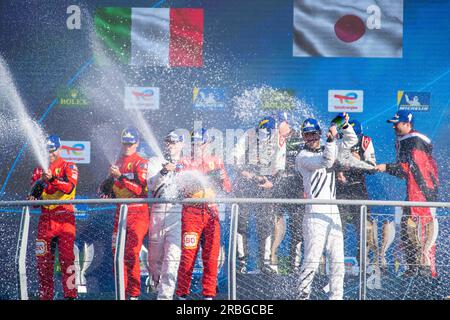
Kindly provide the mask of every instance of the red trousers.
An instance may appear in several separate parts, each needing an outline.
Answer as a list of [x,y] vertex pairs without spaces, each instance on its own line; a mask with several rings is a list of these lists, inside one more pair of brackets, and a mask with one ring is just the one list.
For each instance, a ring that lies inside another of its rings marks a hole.
[[62,285],[65,298],[77,298],[77,289],[75,283],[74,247],[75,235],[75,216],[71,211],[64,213],[42,213],[39,220],[36,244],[36,253],[38,265],[39,283],[39,292],[41,300],[51,300],[54,296],[54,258],[56,246],[58,246],[59,258],[62,276]]
[[[140,251],[145,237],[148,233],[150,220],[148,206],[147,204],[128,205],[125,249],[124,258],[124,265],[125,263],[124,274],[125,290],[127,297],[135,297],[140,296],[141,292],[140,262],[139,257]],[[117,207],[113,235],[113,242],[112,246],[113,250],[113,257],[115,254],[115,247],[118,225],[120,206]]]
[[218,267],[218,260],[220,248],[220,226],[218,214],[218,209],[216,205],[205,205],[197,206],[183,206],[182,215],[182,250],[180,263],[178,273],[178,282],[176,294],[180,296],[188,295],[190,291],[190,287],[193,270],[199,247],[199,241],[202,249],[203,273],[202,283],[203,285],[203,296],[214,297],[216,294]]

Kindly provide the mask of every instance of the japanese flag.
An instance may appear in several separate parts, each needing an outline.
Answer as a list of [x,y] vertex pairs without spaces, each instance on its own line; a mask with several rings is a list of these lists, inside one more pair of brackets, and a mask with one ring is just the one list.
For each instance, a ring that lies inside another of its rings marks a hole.
[[293,56],[300,57],[320,56],[325,57],[373,57],[402,58],[403,28],[403,0],[294,0],[294,23]]

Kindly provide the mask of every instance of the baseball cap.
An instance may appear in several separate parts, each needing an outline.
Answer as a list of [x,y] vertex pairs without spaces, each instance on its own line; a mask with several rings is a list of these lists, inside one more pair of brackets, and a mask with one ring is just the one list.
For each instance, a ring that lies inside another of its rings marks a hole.
[[175,131],[171,131],[165,136],[164,140],[165,142],[174,143],[182,142],[184,141],[184,137],[182,135],[178,135]]
[[400,110],[390,119],[386,121],[389,123],[396,123],[400,122],[413,123],[413,115],[410,111],[406,110]]
[[353,128],[356,135],[362,135],[363,133],[363,128],[361,123],[357,120],[350,120],[349,123]]
[[320,132],[321,130],[320,126],[317,120],[312,118],[309,118],[305,120],[302,125],[301,130],[302,133],[309,132],[313,132],[317,131]]
[[206,143],[211,142],[215,139],[213,139],[205,128],[201,128],[199,129],[193,130],[191,133],[191,142],[194,143],[199,143],[199,142],[203,144]]
[[47,149],[50,153],[51,152],[55,151],[61,147],[61,141],[58,135],[50,135],[47,139],[46,141]]
[[274,118],[270,116],[266,116],[268,117],[264,117],[258,124],[258,129],[262,129],[271,130],[275,129],[276,125],[276,122]]
[[138,142],[139,140],[139,134],[137,130],[133,128],[127,128],[123,130],[121,136],[121,140],[122,144],[134,144]]

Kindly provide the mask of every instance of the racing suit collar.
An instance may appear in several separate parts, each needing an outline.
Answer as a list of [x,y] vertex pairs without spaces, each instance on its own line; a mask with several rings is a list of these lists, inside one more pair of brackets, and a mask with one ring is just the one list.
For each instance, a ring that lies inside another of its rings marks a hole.
[[135,153],[134,153],[130,155],[126,155],[122,154],[121,157],[122,159],[126,160],[135,158],[138,154],[136,151]]
[[53,163],[51,163],[49,167],[53,167],[52,168],[56,167],[60,165],[64,162],[64,159],[62,157],[58,157]]

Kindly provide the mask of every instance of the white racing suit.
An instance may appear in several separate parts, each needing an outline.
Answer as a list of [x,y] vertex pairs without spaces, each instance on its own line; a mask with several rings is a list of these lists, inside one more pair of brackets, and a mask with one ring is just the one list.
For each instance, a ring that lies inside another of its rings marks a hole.
[[[345,270],[344,261],[344,246],[341,219],[337,205],[306,205],[303,221],[303,236],[305,252],[299,278],[299,299],[306,299],[310,296],[313,279],[319,267],[321,257],[325,248],[329,255],[330,265],[330,300],[342,300]],[[310,199],[319,199],[334,200],[336,196],[335,172],[333,168],[338,153],[338,147],[335,141],[327,142],[325,146],[317,150],[311,150],[305,147],[298,155],[296,159],[296,169],[302,175],[303,179],[305,198]],[[343,139],[339,149],[349,149],[357,138],[352,127],[348,126],[343,132]]]
[[[157,300],[172,300],[176,288],[178,269],[180,261],[181,251],[181,204],[152,204],[150,212],[149,240],[148,251],[149,271],[152,282],[157,292]],[[149,188],[154,198],[165,197],[165,191],[176,173],[172,172],[165,174],[161,170],[163,165],[168,162],[162,159],[156,158],[149,159]]]

